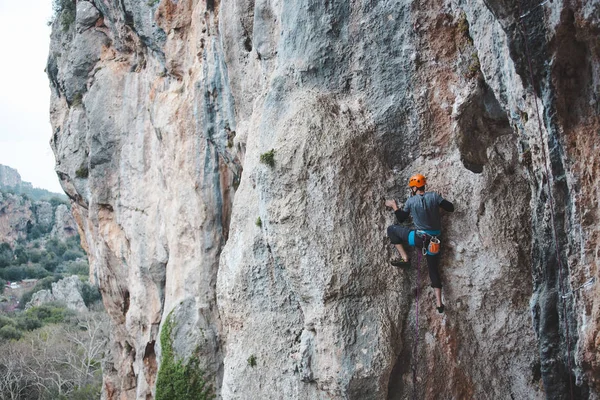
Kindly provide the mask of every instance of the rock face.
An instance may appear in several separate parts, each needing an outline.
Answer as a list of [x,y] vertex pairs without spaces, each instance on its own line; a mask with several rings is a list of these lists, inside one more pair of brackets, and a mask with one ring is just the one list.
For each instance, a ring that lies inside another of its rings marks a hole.
[[[336,1],[173,0],[143,1],[78,1],[76,9],[61,11],[54,24],[47,70],[52,88],[51,116],[58,174],[70,199],[114,328],[110,362],[105,365],[103,399],[152,399],[161,355],[159,336],[162,322],[173,316],[173,349],[182,360],[196,357],[222,399],[403,399],[415,394],[419,398],[598,398],[600,394],[600,297],[597,283],[600,253],[599,203],[600,91],[600,2],[468,1]],[[393,251],[384,233],[393,216],[383,206],[383,198],[407,199],[406,179],[416,171],[428,176],[429,187],[455,203],[455,214],[444,215],[442,274],[447,312],[437,315],[423,264],[399,271],[388,264]],[[272,149],[273,165],[259,160]]]
[[20,174],[14,169],[0,164],[0,187],[19,187],[22,183]]
[[32,201],[25,196],[17,194],[5,193],[0,193],[0,243],[6,242],[12,246],[19,240],[25,240],[34,228],[42,232],[49,232],[52,236],[61,240],[65,240],[77,234],[77,227],[72,215],[67,206],[62,203],[55,207],[49,202],[45,201]]
[[70,211],[66,205],[61,204],[56,207],[54,219],[54,224],[51,232],[51,236],[63,241],[69,238],[74,236],[78,233],[76,224]]
[[52,284],[52,290],[41,290],[35,293],[30,301],[26,304],[25,309],[46,303],[56,301],[64,303],[69,308],[81,312],[88,311],[82,296],[83,284],[77,275],[73,275]]
[[35,214],[32,211],[30,201],[22,196],[8,193],[0,193],[0,243],[4,243],[14,244],[18,239],[22,239],[26,237],[28,225],[30,226],[36,222]]

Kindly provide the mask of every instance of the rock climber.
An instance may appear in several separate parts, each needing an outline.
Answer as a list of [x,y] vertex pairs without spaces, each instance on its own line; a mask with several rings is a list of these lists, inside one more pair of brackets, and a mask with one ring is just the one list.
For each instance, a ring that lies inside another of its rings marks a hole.
[[[411,196],[404,205],[403,209],[399,208],[395,200],[386,200],[385,205],[393,209],[398,222],[403,222],[411,215],[416,229],[395,224],[388,227],[387,232],[389,238],[399,253],[399,257],[392,259],[390,264],[400,267],[406,267],[410,266],[409,258],[402,244],[404,243],[420,249],[427,249],[432,238],[438,238],[441,234],[441,227],[440,208],[446,211],[454,212],[454,205],[436,192],[431,191],[425,192],[426,178],[421,174],[415,174],[409,180],[409,186],[411,190]],[[428,251],[426,256],[431,285],[435,292],[437,311],[442,314],[445,308],[441,296],[442,286],[438,269],[440,255]]]

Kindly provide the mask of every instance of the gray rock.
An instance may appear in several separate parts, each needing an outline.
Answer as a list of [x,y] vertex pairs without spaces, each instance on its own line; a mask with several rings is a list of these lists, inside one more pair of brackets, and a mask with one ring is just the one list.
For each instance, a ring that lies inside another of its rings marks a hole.
[[25,310],[29,309],[32,307],[36,307],[46,303],[52,302],[56,300],[51,291],[44,289],[45,290],[40,290],[33,294],[31,299],[25,306]]
[[77,275],[72,275],[74,276],[67,277],[59,281],[52,284],[52,295],[56,301],[65,303],[68,308],[81,312],[87,311],[87,308],[83,300],[82,293],[83,284]]
[[7,193],[0,195],[0,243],[5,242],[13,245],[17,240],[27,238],[28,227],[36,224],[36,218],[32,210],[32,206],[31,202],[21,195]]
[[100,17],[100,13],[93,4],[87,1],[78,1],[76,8],[76,23],[77,31],[80,33],[89,28],[93,26]]
[[49,202],[44,201],[40,201],[34,203],[35,216],[37,224],[48,227],[52,225],[54,220],[54,210],[52,206]]
[[20,175],[17,170],[4,165],[0,165],[0,187],[20,187],[22,181]]
[[82,290],[83,284],[77,275],[73,275],[52,284],[52,290],[41,290],[33,294],[32,299],[25,305],[25,309],[41,305],[45,303],[57,301],[65,304],[67,308],[80,312],[88,311],[82,297]]
[[74,219],[68,207],[63,204],[57,206],[55,213],[54,224],[51,232],[51,236],[63,241],[78,234],[77,227]]

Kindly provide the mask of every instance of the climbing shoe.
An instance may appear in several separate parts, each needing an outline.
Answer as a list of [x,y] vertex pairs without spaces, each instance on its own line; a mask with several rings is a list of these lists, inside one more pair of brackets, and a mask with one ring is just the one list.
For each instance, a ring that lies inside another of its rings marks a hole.
[[440,313],[444,313],[445,307],[443,303],[440,307],[436,307],[439,314]]
[[401,258],[395,258],[390,261],[390,262],[393,266],[400,267],[408,267],[410,266],[410,262],[405,260]]

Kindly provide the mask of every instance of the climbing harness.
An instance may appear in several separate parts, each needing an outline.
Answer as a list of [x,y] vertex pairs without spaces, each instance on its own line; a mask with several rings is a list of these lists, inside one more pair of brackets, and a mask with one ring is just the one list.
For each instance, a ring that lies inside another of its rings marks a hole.
[[437,235],[432,235],[426,232],[421,230],[415,231],[415,235],[419,236],[423,241],[422,249],[423,255],[437,255],[440,250],[441,242]]
[[[554,213],[554,203],[551,184],[550,183],[550,172],[548,166],[548,162],[545,148],[543,144],[544,143],[541,118],[537,100],[538,96],[536,89],[530,53],[528,43],[528,35],[523,18],[528,15],[534,10],[547,2],[546,1],[534,7],[523,15],[521,4],[519,0],[518,5],[520,17],[519,22],[521,26],[524,39],[525,51],[527,59],[533,93],[540,139],[544,165],[546,176],[546,182],[548,189],[548,196],[550,204],[550,212],[552,228],[554,239],[556,258],[558,263],[559,281],[559,291],[563,300],[570,296],[564,293],[562,285],[563,284],[562,261],[560,255],[556,224]],[[573,400],[573,384],[571,374],[572,368],[569,327],[567,316],[566,301],[563,301],[563,312],[565,324],[565,334],[566,338],[569,373],[570,399]]]

